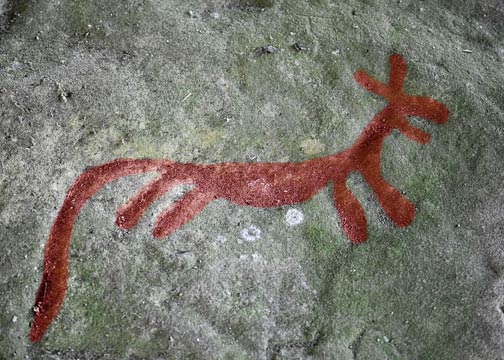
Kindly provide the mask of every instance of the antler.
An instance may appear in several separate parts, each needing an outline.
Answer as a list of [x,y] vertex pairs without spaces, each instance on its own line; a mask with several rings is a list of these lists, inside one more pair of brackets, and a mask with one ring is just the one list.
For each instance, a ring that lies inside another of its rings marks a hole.
[[392,54],[389,58],[390,67],[389,82],[385,84],[376,80],[362,70],[358,70],[354,75],[355,80],[366,89],[385,98],[389,104],[380,112],[379,120],[387,119],[386,126],[398,129],[407,137],[420,143],[426,143],[429,139],[429,134],[422,130],[411,125],[406,119],[406,115],[419,116],[440,123],[446,122],[448,118],[448,110],[444,105],[432,98],[423,96],[417,96],[404,93],[402,89],[404,80],[406,73],[406,66],[402,56],[398,54]]

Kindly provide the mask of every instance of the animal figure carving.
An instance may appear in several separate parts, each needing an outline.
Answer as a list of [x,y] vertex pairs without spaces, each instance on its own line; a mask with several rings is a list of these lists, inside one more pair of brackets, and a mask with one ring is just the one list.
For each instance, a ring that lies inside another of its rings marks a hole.
[[33,341],[39,341],[61,306],[65,294],[68,271],[68,250],[73,224],[81,208],[90,197],[105,184],[117,178],[133,174],[152,172],[159,173],[155,179],[143,187],[129,200],[117,209],[116,224],[124,230],[133,227],[150,204],[177,184],[190,184],[194,186],[160,214],[154,222],[153,235],[158,238],[166,236],[198,214],[211,200],[223,198],[237,204],[259,207],[271,207],[301,202],[306,200],[332,181],[334,204],[339,214],[342,228],[347,237],[354,242],[363,242],[366,238],[366,220],[362,206],[346,185],[348,174],[353,171],[359,171],[372,189],[385,212],[397,226],[404,227],[413,220],[415,206],[396,189],[382,178],[380,171],[380,154],[384,138],[395,128],[409,138],[423,144],[429,140],[429,134],[411,125],[405,117],[409,115],[422,117],[442,124],[448,120],[448,110],[444,105],[432,98],[407,94],[402,91],[406,68],[402,56],[393,53],[389,58],[390,72],[388,83],[379,82],[360,69],[354,75],[355,80],[366,89],[385,98],[387,105],[373,117],[352,146],[337,153],[299,162],[260,162],[252,163],[228,162],[213,164],[180,163],[163,159],[136,159],[120,158],[85,170],[72,184],[52,225],[44,252],[44,266],[41,282],[35,298],[34,317],[29,337]]

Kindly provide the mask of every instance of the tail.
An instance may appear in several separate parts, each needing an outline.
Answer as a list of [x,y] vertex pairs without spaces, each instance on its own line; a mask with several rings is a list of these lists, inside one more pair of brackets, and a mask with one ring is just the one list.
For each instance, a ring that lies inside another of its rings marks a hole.
[[45,246],[43,272],[41,282],[35,297],[34,312],[34,317],[29,335],[30,340],[35,342],[41,339],[46,329],[57,314],[65,295],[68,272],[68,253],[70,237],[75,219],[85,202],[105,184],[123,176],[151,171],[160,171],[161,166],[166,165],[167,160],[133,159],[120,158],[91,168],[82,173],[74,182],[69,189],[62,205],[51,227],[48,239]]

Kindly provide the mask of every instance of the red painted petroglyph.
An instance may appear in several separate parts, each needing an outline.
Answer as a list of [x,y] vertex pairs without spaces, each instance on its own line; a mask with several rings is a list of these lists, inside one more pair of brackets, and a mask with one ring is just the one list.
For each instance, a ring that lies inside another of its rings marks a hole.
[[104,184],[123,176],[153,171],[159,173],[158,177],[140,189],[137,194],[119,208],[116,215],[116,224],[124,230],[133,227],[150,204],[177,184],[190,184],[194,186],[160,214],[155,221],[152,235],[157,238],[166,236],[198,214],[211,201],[220,197],[237,204],[259,207],[272,207],[305,201],[332,181],[334,203],[339,215],[343,231],[352,242],[363,242],[366,238],[366,220],[362,206],[346,185],[347,175],[353,171],[359,171],[365,180],[370,185],[383,209],[396,225],[402,227],[410,223],[414,215],[414,206],[396,189],[382,178],[380,171],[380,156],[383,140],[393,129],[397,129],[406,136],[420,143],[426,143],[429,139],[429,134],[411,125],[406,119],[407,115],[419,116],[442,124],[448,120],[448,110],[443,104],[431,98],[406,94],[402,90],[406,67],[402,57],[394,53],[390,58],[390,75],[388,83],[381,83],[362,71],[357,71],[354,76],[356,81],[366,89],[385,98],[388,104],[373,117],[352,146],[337,153],[300,162],[282,162],[245,163],[231,162],[212,164],[179,163],[162,159],[131,159],[121,158],[87,169],[72,184],[52,225],[44,252],[44,267],[40,286],[36,295],[34,309],[34,318],[29,336],[32,341],[38,341],[59,310],[65,294],[68,271],[68,250],[73,224],[82,206]]

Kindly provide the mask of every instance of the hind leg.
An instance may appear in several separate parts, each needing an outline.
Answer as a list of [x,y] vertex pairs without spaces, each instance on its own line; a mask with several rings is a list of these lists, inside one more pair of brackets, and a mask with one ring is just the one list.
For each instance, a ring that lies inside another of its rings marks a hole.
[[119,207],[116,213],[116,225],[121,228],[128,229],[134,226],[150,204],[165,193],[178,184],[183,182],[179,179],[169,179],[162,175],[145,185],[130,199]]
[[159,215],[156,219],[154,224],[153,233],[154,237],[159,238],[168,235],[176,229],[188,221],[204,209],[203,208],[212,200],[215,199],[215,195],[210,192],[202,190],[196,187],[187,192]]

